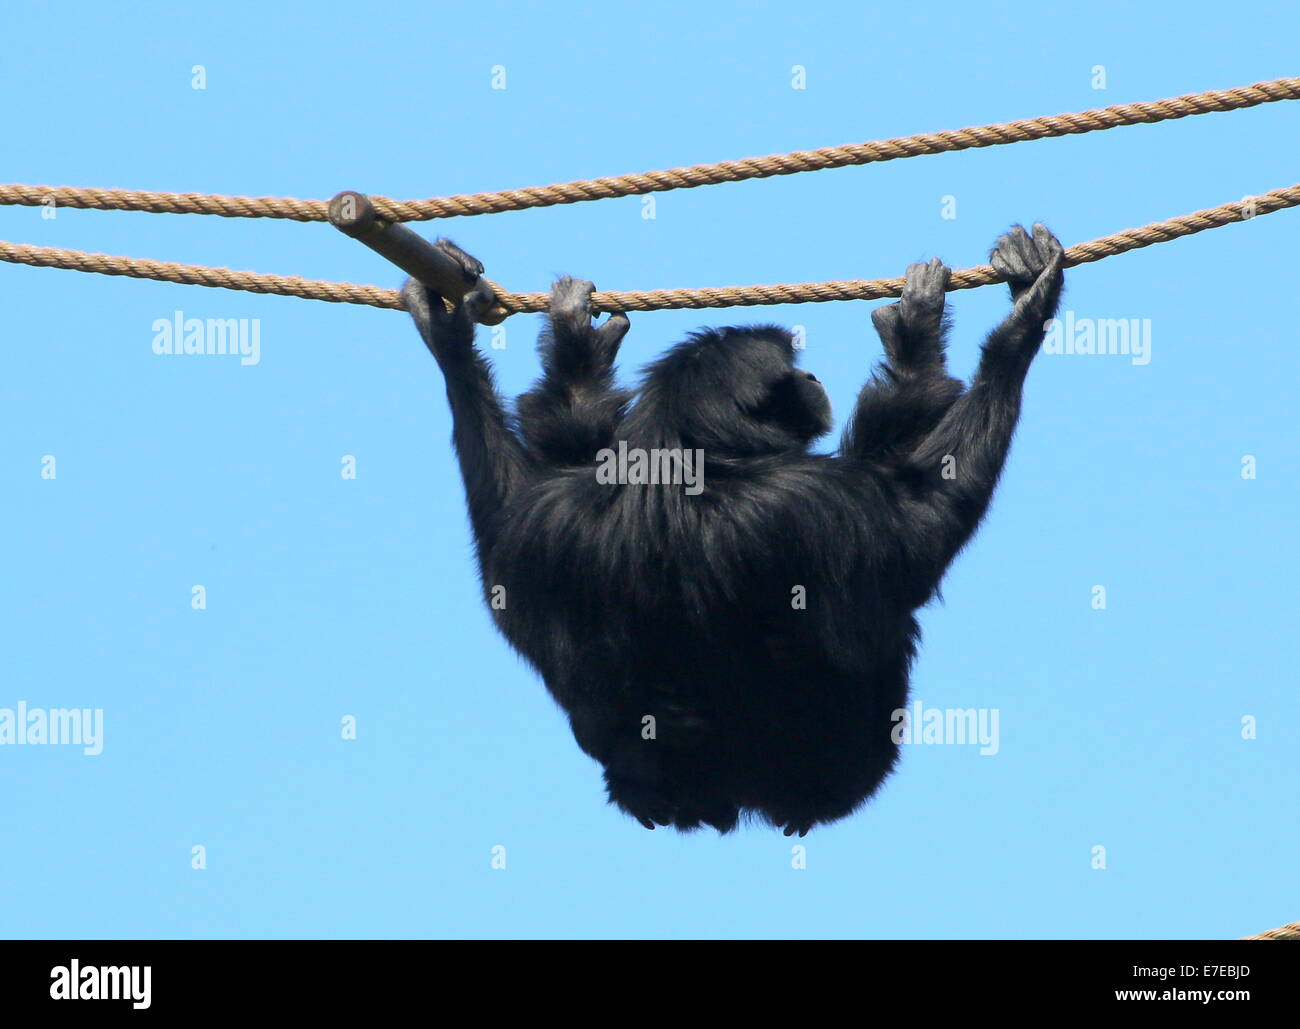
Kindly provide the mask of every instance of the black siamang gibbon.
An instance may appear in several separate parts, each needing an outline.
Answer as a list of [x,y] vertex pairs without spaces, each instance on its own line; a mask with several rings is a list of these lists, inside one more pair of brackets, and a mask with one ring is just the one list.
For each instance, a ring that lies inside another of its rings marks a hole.
[[[537,670],[568,717],[579,747],[602,764],[610,802],[645,825],[732,830],[744,814],[798,835],[852,813],[877,790],[898,759],[894,735],[920,633],[914,612],[934,597],[947,568],[978,527],[1000,476],[1019,414],[1023,383],[1063,291],[1063,248],[1044,226],[1017,227],[996,241],[990,261],[1009,283],[1013,310],[988,337],[970,387],[948,374],[945,361],[947,267],[937,260],[908,267],[901,300],[872,312],[887,358],[862,390],[836,455],[814,454],[808,448],[831,428],[830,402],[815,375],[797,368],[790,332],[770,325],[700,330],[649,366],[636,391],[614,386],[614,359],[630,322],[620,313],[594,325],[589,282],[562,277],[553,288],[548,329],[539,343],[543,375],[509,413],[474,342],[475,322],[492,298],[484,281],[453,307],[413,280],[404,287],[405,302],[445,378],[484,592],[501,633]],[[676,456],[668,471],[702,471],[702,477],[607,475],[613,452]],[[447,240],[436,244],[475,280],[482,266]]]

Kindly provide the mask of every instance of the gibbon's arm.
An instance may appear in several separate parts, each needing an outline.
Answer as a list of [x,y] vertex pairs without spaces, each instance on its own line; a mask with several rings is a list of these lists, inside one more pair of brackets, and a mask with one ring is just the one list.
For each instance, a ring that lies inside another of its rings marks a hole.
[[[990,261],[1009,281],[1014,306],[1011,314],[990,333],[983,346],[981,361],[969,391],[956,400],[932,433],[921,442],[912,457],[931,485],[927,504],[936,522],[936,549],[931,555],[942,571],[971,536],[986,511],[1004,465],[1019,415],[1025,376],[1045,336],[1046,322],[1056,314],[1063,287],[1063,251],[1059,242],[1044,226],[1035,224],[1032,237],[1019,225],[998,240]],[[942,471],[946,459],[950,473]]]
[[[403,288],[403,297],[421,335],[443,372],[453,420],[453,443],[464,481],[471,523],[481,558],[494,547],[504,509],[512,501],[522,482],[525,465],[523,446],[509,425],[503,405],[493,385],[490,366],[474,347],[475,319],[493,300],[490,288],[484,284],[470,293],[449,313],[442,299],[413,278]],[[478,264],[447,241],[439,240],[440,248]]]
[[591,295],[594,290],[592,282],[565,277],[558,280],[552,288],[549,323],[539,342],[544,375],[531,390],[518,399],[520,427],[531,455],[548,466],[576,466],[590,464],[600,450],[610,446],[630,399],[629,391],[613,389],[614,364],[620,344],[630,327],[627,315],[618,312],[597,328],[592,322]]
[[887,360],[862,389],[841,443],[841,456],[865,461],[898,463],[906,461],[912,451],[936,426],[963,390],[962,382],[947,375],[945,349],[948,328],[945,316],[945,290],[952,271],[937,259],[908,266],[901,301],[875,310],[871,317],[884,347]]

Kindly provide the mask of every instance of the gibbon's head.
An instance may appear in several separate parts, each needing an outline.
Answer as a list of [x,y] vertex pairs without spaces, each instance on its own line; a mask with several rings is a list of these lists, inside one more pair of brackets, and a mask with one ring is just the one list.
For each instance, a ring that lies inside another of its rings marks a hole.
[[779,326],[761,325],[704,330],[694,333],[646,368],[631,421],[658,438],[677,437],[683,446],[700,448],[724,456],[753,456],[805,450],[812,441],[830,431],[832,411],[825,390],[815,376],[794,366],[795,352],[791,332]]

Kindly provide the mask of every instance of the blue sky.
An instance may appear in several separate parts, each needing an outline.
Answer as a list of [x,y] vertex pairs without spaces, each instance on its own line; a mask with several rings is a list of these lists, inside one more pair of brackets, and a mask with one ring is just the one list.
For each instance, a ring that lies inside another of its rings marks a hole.
[[[389,311],[0,265],[7,372],[0,381],[1,707],[104,709],[104,749],[0,745],[6,811],[0,830],[0,935],[11,937],[577,936],[1236,937],[1299,918],[1296,676],[1300,409],[1293,277],[1300,212],[1283,212],[1068,272],[1066,305],[1077,317],[1150,319],[1152,358],[1042,355],[1030,374],[1019,435],[991,516],[928,610],[913,692],[928,707],[997,709],[1001,747],[912,746],[879,798],[855,817],[809,836],[803,870],[780,833],[752,827],[729,837],[648,832],[604,806],[598,768],[578,750],[540,682],[498,638],[478,597],[441,378],[405,316]],[[1079,10],[1037,4],[556,6],[388,4],[376,12],[233,1],[216,8],[10,4],[0,81],[8,101],[3,179],[27,183],[326,198],[342,188],[407,198],[516,187],[853,142],[1162,97],[1292,75],[1300,11],[1282,2],[1253,7],[1249,26],[1105,1]],[[618,289],[892,276],[930,255],[969,267],[1012,222],[1045,220],[1066,245],[1296,182],[1300,103],[1152,126],[657,196],[653,221],[636,197],[418,227],[453,236],[513,290],[541,290],[560,272]],[[397,270],[325,225],[129,213],[0,208],[0,239],[396,287]],[[692,327],[774,319],[806,327],[805,365],[826,382],[841,417],[880,352],[864,302],[742,311],[635,313],[621,364],[626,377]],[[185,316],[260,319],[261,363],[153,354],[153,321]],[[963,376],[1008,301],[999,286],[956,295],[952,365]],[[511,396],[535,376],[537,316],[516,317],[494,361]],[[791,66],[807,68],[807,89],[790,89]],[[357,479],[340,478],[342,455],[357,457]],[[490,89],[492,66],[505,66],[507,89]],[[339,738],[345,715],[357,718],[357,740]],[[195,583],[207,589],[207,610],[190,608]]]

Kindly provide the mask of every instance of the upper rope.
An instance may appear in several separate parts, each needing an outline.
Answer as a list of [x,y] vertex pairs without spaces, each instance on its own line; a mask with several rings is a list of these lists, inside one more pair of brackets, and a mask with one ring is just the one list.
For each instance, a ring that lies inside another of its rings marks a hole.
[[[1300,97],[1300,78],[1283,78],[1238,88],[1195,93],[1158,101],[1118,105],[1081,112],[794,153],[492,193],[481,193],[403,202],[384,197],[369,197],[379,214],[393,221],[413,221],[494,213],[782,175],[1053,137],[1240,109]],[[405,307],[398,291],[378,287],[0,242],[0,261],[396,309]],[[45,206],[317,221],[327,221],[327,202],[279,198],[21,185],[0,185],[0,205]],[[596,293],[591,300],[596,311],[639,311],[881,299],[901,296],[902,278]],[[1300,183],[1075,245],[1066,250],[1066,266],[1073,266],[1300,205]],[[494,284],[498,302],[509,314],[546,311],[550,299],[546,293],[513,294]],[[1002,280],[992,267],[985,265],[954,271],[948,290],[970,289]]]
[[[391,221],[415,221],[487,214],[629,196],[872,163],[1077,134],[1248,108],[1277,101],[1300,99],[1300,78],[1282,78],[1226,90],[1215,90],[1164,99],[946,131],[753,158],[527,188],[408,201],[376,196],[370,198],[380,214]],[[0,205],[38,206],[50,203],[77,208],[327,222],[327,201],[206,194],[0,184]]]

